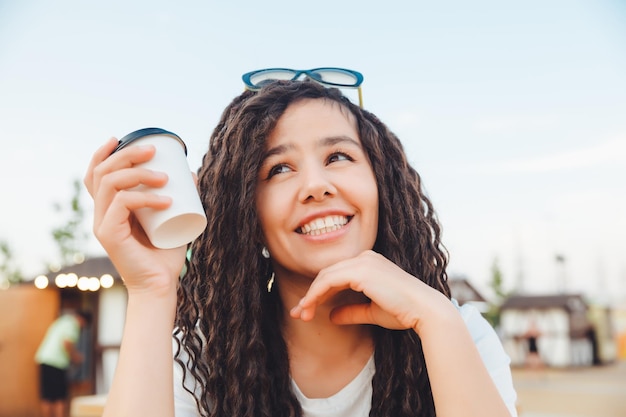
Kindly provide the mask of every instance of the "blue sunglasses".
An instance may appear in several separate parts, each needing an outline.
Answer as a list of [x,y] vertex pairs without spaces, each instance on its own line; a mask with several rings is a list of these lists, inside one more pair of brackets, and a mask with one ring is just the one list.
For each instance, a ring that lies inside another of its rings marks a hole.
[[296,80],[304,76],[323,85],[334,87],[349,88],[354,88],[358,89],[359,105],[362,109],[363,105],[361,86],[364,78],[362,74],[356,71],[342,68],[330,67],[323,67],[306,70],[297,70],[286,68],[271,68],[252,71],[247,73],[242,76],[246,89],[253,91],[258,91],[266,84],[273,81],[282,80]]

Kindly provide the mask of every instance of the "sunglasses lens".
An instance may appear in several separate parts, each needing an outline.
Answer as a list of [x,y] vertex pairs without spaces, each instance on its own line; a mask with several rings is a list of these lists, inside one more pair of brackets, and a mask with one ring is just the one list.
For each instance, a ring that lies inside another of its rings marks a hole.
[[278,69],[270,69],[272,70],[260,71],[250,76],[250,81],[252,85],[260,87],[272,81],[281,80],[289,80],[293,79],[295,73],[294,71]]
[[311,76],[316,80],[323,83],[340,86],[351,87],[355,87],[359,85],[359,81],[356,75],[350,72],[337,69],[318,69],[310,72]]

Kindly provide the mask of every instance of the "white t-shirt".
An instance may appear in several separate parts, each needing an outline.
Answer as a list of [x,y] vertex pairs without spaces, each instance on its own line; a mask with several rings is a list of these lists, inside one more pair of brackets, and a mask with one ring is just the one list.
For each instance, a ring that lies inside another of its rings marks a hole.
[[[475,344],[486,367],[506,405],[512,417],[518,417],[515,406],[517,397],[513,384],[510,366],[510,359],[505,352],[497,335],[494,330],[475,307],[466,304],[461,307],[453,300],[466,324]],[[371,383],[375,372],[374,356],[373,354],[363,369],[351,382],[338,392],[330,397],[311,399],[304,396],[292,379],[292,387],[295,394],[302,407],[304,417],[368,417],[371,405],[372,389]],[[198,413],[194,397],[183,388],[183,375],[182,368],[175,361],[174,370],[174,387],[175,413],[176,417],[197,417]],[[199,384],[186,378],[185,384],[195,392],[199,392]]]

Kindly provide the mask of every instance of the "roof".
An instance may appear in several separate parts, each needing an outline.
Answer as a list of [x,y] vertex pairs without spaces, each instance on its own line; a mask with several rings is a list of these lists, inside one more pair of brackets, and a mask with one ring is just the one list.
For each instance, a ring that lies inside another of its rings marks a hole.
[[460,277],[452,277],[448,280],[448,284],[450,288],[452,297],[456,299],[460,305],[470,301],[477,302],[486,302],[486,299],[482,295],[467,279]]
[[74,273],[79,277],[83,276],[92,277],[92,276],[99,277],[105,274],[109,274],[116,279],[120,279],[120,275],[115,268],[110,259],[106,256],[89,258],[84,261],[85,262],[64,267],[58,271],[57,271],[52,274],[65,274]]
[[520,310],[533,309],[543,309],[558,308],[566,310],[570,312],[579,311],[583,311],[588,308],[586,303],[580,294],[553,294],[551,295],[514,295],[505,300],[500,308],[501,310],[514,309]]

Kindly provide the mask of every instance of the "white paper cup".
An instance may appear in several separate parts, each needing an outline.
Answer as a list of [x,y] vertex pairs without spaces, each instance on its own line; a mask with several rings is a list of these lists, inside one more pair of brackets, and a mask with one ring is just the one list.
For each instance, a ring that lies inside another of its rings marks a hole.
[[156,147],[156,153],[151,160],[138,165],[154,171],[165,172],[168,176],[168,182],[162,188],[152,188],[142,185],[138,186],[134,190],[144,190],[173,198],[170,208],[162,210],[147,208],[137,209],[134,213],[154,247],[165,249],[179,247],[187,244],[199,236],[206,227],[207,219],[186,158],[187,149],[182,139],[175,134],[159,128],[146,128],[131,133],[122,138],[114,152],[129,146],[150,144]]

